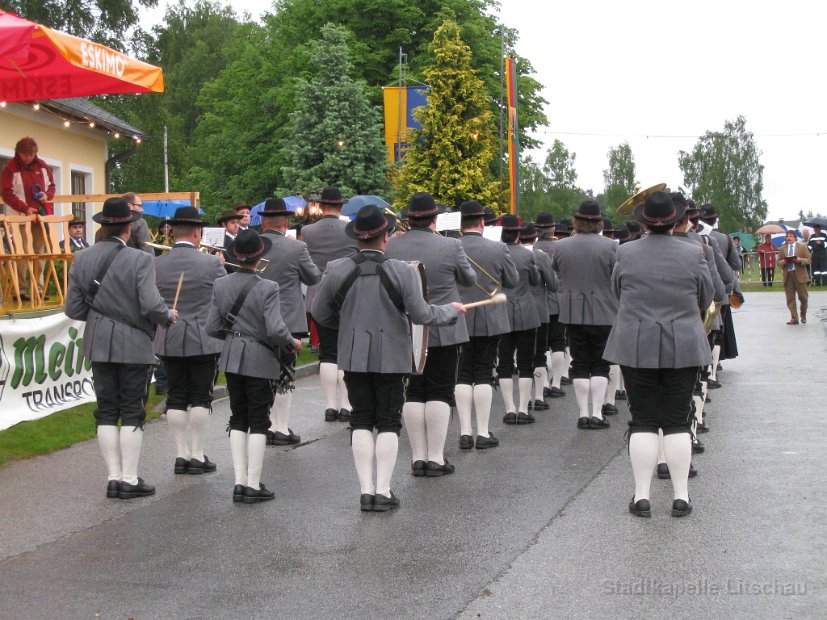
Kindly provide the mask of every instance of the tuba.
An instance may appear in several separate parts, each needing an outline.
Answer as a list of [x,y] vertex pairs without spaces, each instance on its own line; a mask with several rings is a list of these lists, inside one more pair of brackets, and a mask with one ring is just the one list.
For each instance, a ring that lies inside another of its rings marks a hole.
[[713,301],[706,310],[702,313],[703,321],[703,328],[706,335],[709,335],[715,320],[720,313],[722,302],[718,301]]
[[615,217],[622,217],[627,218],[632,216],[636,207],[645,202],[648,197],[653,193],[657,191],[668,191],[667,187],[665,183],[661,183],[641,191],[637,193],[628,199],[617,208],[615,212]]

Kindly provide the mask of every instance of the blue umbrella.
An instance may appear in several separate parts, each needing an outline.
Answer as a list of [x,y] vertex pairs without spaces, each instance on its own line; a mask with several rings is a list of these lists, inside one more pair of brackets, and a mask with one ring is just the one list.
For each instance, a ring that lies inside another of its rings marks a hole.
[[144,201],[143,206],[144,214],[160,218],[169,218],[173,217],[177,208],[185,206],[191,206],[190,200],[154,200],[152,201]]
[[383,208],[390,207],[390,204],[380,197],[373,195],[357,195],[349,199],[344,205],[342,209],[342,215],[350,216],[354,215],[364,206],[371,204],[377,205]]
[[[774,245],[779,249],[785,242],[786,233],[777,233],[772,235],[771,240]],[[781,227],[788,231],[792,230],[800,240],[803,237],[800,231],[790,228],[785,225],[781,225]]]
[[[306,201],[301,196],[287,196],[283,198],[287,207],[290,211],[295,212],[297,209],[306,207],[307,205]],[[265,202],[261,202],[252,208],[250,214],[250,226],[259,226],[261,223],[261,217],[259,214],[264,208]]]

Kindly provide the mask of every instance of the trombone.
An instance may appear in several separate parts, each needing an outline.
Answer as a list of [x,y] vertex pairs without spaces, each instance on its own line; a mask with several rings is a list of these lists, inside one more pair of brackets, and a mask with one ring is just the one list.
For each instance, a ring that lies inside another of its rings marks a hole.
[[[212,245],[201,242],[199,246],[198,250],[204,253],[211,254],[216,251],[223,251],[222,247]],[[143,244],[151,248],[163,251],[169,251],[173,247],[148,241]],[[263,273],[269,266],[271,262],[269,259],[261,258],[259,266],[255,271],[255,273]],[[237,269],[241,269],[245,267],[225,261],[222,261],[224,265]]]

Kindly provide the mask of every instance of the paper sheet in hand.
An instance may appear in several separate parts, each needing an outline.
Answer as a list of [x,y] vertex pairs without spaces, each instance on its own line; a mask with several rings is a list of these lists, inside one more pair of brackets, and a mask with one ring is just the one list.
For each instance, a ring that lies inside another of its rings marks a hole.
[[490,240],[497,241],[501,241],[502,226],[485,226],[483,229],[483,237]]
[[222,227],[203,227],[202,242],[210,246],[224,248],[225,229]]
[[460,230],[461,226],[461,212],[452,212],[450,213],[442,213],[437,215],[436,226],[436,231],[453,230]]

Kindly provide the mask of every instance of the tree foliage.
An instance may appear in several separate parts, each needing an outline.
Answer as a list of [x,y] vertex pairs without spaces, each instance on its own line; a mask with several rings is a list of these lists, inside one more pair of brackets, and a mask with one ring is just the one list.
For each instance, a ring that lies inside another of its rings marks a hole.
[[555,140],[552,146],[547,152],[542,168],[531,160],[527,160],[521,169],[521,215],[525,218],[533,218],[538,213],[545,211],[551,212],[556,218],[567,217],[575,209],[578,204],[589,197],[576,183],[577,177],[575,166],[576,154],[569,151],[561,140]]
[[745,117],[739,116],[733,121],[726,121],[722,132],[708,131],[698,141],[691,152],[679,151],[679,165],[684,175],[684,184],[697,204],[711,203],[721,215],[719,222],[721,229],[726,231],[751,230],[761,225],[767,215],[767,205],[762,196],[763,186],[763,166],[760,162],[761,153],[756,147],[752,132],[747,131]]
[[378,108],[369,102],[364,82],[350,78],[352,68],[348,43],[351,33],[345,28],[329,23],[322,28],[322,40],[312,42],[311,64],[316,73],[310,80],[299,79],[296,85],[299,108],[291,114],[289,129],[291,140],[284,148],[287,165],[283,170],[285,186],[292,191],[310,192],[331,185],[338,185],[345,195],[366,194],[384,194],[387,183],[385,166],[386,154],[382,131],[382,120]]
[[396,204],[401,207],[414,192],[429,191],[437,201],[453,207],[468,199],[475,199],[496,209],[500,201],[500,191],[490,172],[490,163],[495,155],[492,114],[481,88],[482,82],[471,65],[471,50],[461,39],[458,24],[447,20],[435,33],[431,50],[436,61],[424,71],[430,88],[427,107],[416,110],[415,117],[421,125],[421,130],[412,131],[412,140],[399,175],[396,194]]
[[610,148],[608,153],[609,167],[603,171],[604,183],[604,197],[607,215],[612,217],[616,209],[631,196],[635,193],[635,164],[631,149],[628,143],[623,143],[617,147]]

